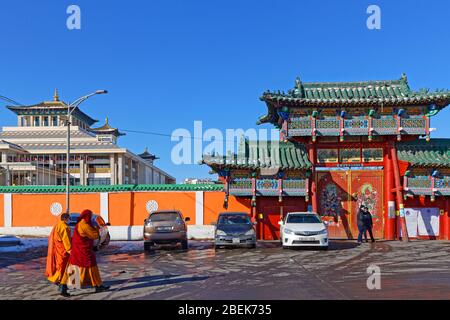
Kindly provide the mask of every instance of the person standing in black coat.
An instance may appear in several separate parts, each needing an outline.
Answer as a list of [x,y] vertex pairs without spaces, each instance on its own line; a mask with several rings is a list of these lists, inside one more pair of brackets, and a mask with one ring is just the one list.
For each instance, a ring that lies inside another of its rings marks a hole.
[[[364,207],[363,217],[363,221],[365,229],[366,230],[368,231],[371,239],[372,244],[376,240],[374,239],[372,230],[373,226],[372,216],[367,207]],[[366,242],[368,242],[367,240],[367,236],[365,235]]]
[[361,244],[362,242],[362,237],[364,233],[364,236],[367,243],[367,235],[366,231],[363,217],[364,215],[364,205],[361,205],[358,211],[357,216],[357,225],[359,233],[358,236],[358,243]]
[[357,223],[359,232],[358,239],[358,243],[362,243],[362,237],[364,233],[364,235],[365,241],[368,242],[367,235],[367,231],[368,231],[372,242],[375,242],[375,239],[374,239],[372,230],[373,226],[372,216],[369,211],[367,207],[363,205],[361,205],[357,216]]

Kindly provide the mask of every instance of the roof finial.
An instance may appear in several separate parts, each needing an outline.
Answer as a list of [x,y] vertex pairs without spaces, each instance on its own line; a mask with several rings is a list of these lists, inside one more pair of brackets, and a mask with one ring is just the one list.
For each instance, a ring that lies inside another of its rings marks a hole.
[[407,75],[404,73],[402,73],[401,78],[401,80],[405,81],[406,83],[407,81]]
[[107,116],[105,119],[105,124],[109,124],[109,119]]
[[58,90],[59,89],[55,88],[54,95],[54,101],[59,101],[59,97]]

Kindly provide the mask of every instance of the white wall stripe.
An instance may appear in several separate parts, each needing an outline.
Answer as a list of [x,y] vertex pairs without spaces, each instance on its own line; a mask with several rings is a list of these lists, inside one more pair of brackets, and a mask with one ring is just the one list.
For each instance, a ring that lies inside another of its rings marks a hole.
[[204,223],[204,192],[202,191],[196,191],[196,220],[195,224],[198,225],[203,225]]
[[[112,241],[143,240],[143,226],[110,226],[108,228]],[[34,236],[47,237],[50,233],[53,227],[0,227],[0,234],[24,236]],[[214,239],[214,226],[208,225],[203,226],[195,225],[188,225],[188,239]]]
[[12,227],[12,194],[9,194],[5,193],[4,196],[4,227]]
[[103,193],[100,193],[100,215],[104,220],[106,223],[109,222],[109,193],[105,192],[101,192]]

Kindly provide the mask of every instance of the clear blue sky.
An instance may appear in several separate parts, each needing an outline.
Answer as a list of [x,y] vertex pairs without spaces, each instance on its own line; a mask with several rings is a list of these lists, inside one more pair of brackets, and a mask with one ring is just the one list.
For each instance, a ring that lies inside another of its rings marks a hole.
[[[0,93],[24,104],[30,104],[51,99],[55,87],[59,88],[62,100],[69,101],[95,89],[106,88],[110,94],[93,98],[81,108],[100,121],[109,116],[111,124],[122,129],[143,130],[170,134],[176,128],[193,129],[193,120],[203,120],[203,128],[253,128],[259,116],[266,112],[265,105],[258,98],[265,89],[286,90],[292,88],[297,74],[305,81],[349,81],[399,78],[402,72],[407,73],[411,88],[450,88],[450,25],[448,21],[450,1],[380,1],[348,0],[344,1],[188,0],[115,1],[93,0],[17,0],[1,2],[0,7]],[[120,139],[120,144],[136,153],[143,151],[146,146],[161,158],[156,164],[182,181],[186,177],[208,177],[208,167],[195,165],[176,166],[170,160],[170,152],[174,144],[168,137],[130,134]],[[66,27],[66,9],[71,3],[81,6],[82,29],[70,31]],[[369,30],[366,26],[366,9],[371,4],[380,5],[382,12],[381,30]],[[432,126],[439,128],[434,137],[450,136],[448,122],[450,111],[446,110],[433,119]],[[16,125],[15,115],[4,108],[4,103],[0,101],[0,126]]]

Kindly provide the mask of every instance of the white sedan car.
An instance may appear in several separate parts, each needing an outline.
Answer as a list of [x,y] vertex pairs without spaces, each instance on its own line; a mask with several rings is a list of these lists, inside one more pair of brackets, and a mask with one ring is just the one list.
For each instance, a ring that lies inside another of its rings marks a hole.
[[287,214],[283,222],[279,220],[281,241],[283,248],[303,246],[310,246],[319,247],[326,250],[329,243],[327,225],[323,222],[318,214],[313,212],[293,212]]

